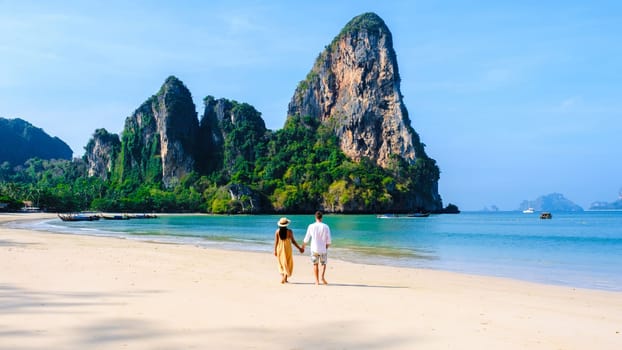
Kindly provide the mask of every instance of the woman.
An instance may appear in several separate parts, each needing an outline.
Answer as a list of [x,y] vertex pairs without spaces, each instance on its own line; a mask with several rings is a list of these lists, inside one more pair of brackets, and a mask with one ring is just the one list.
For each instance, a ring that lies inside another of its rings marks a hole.
[[288,277],[292,275],[294,262],[293,260],[291,243],[293,243],[301,253],[304,253],[304,249],[296,242],[292,231],[287,227],[291,221],[283,216],[278,222],[278,228],[275,232],[274,254],[277,258],[279,267],[279,271],[282,277],[281,283],[288,283]]

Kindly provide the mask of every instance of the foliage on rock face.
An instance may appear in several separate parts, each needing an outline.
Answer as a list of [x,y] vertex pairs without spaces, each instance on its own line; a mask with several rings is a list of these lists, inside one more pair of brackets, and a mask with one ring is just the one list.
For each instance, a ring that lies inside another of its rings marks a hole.
[[146,183],[158,183],[161,179],[160,141],[159,136],[155,131],[155,117],[151,108],[152,103],[154,103],[155,97],[152,97],[144,103],[135,113],[140,115],[140,124],[134,119],[127,118],[121,141],[121,149],[120,154],[115,163],[113,174],[113,183],[118,183],[135,190],[139,184]]
[[[86,154],[91,153],[95,146],[96,138],[103,142],[111,144],[115,146],[115,148],[118,147],[119,141],[118,135],[109,133],[106,129],[100,128],[101,129],[96,129],[93,135],[93,138],[91,138],[85,147]],[[116,148],[112,151],[118,151]]]
[[199,125],[199,138],[200,142],[197,145],[197,151],[200,155],[197,158],[197,168],[200,173],[212,173],[221,169],[223,162],[223,147],[224,143],[222,131],[219,125],[219,110],[230,110],[230,104],[228,100],[222,99],[217,100],[212,96],[208,96],[203,99],[205,111]]
[[[32,201],[34,205],[53,211],[93,210],[123,212],[196,212],[229,213],[288,212],[308,213],[320,209],[330,212],[364,212],[409,211],[434,200],[435,184],[439,177],[439,171],[433,159],[421,158],[411,165],[396,156],[390,167],[383,169],[366,159],[356,162],[347,158],[340,149],[330,125],[323,125],[315,118],[294,116],[288,118],[283,129],[273,132],[266,129],[260,114],[250,105],[227,100],[225,117],[218,121],[218,127],[224,138],[220,148],[210,150],[221,155],[222,164],[212,164],[211,171],[191,173],[181,179],[174,188],[164,188],[160,180],[159,139],[157,134],[136,132],[136,124],[128,123],[123,133],[120,154],[113,170],[114,176],[108,180],[86,176],[86,165],[83,160],[65,161],[51,161],[32,159],[17,168],[5,163],[0,166],[0,195],[9,198]],[[143,128],[155,123],[150,110],[141,106]],[[144,140],[146,134],[152,139]]]
[[265,125],[260,113],[253,107],[246,103],[238,103],[232,100],[232,107],[229,116],[223,119],[221,127],[225,135],[224,142],[224,169],[234,182],[248,183],[251,179],[252,170],[255,162],[262,154],[264,149],[266,129]]
[[[423,203],[434,196],[433,184],[438,180],[439,172],[434,160],[426,158],[419,159],[411,165],[396,157],[391,167],[384,169],[365,159],[359,162],[350,161],[339,148],[338,141],[328,127],[309,117],[289,117],[283,129],[273,132],[267,132],[257,111],[251,105],[232,103],[230,119],[222,120],[221,126],[226,137],[221,151],[228,165],[208,173],[192,173],[182,178],[174,188],[166,189],[154,178],[149,178],[150,171],[148,162],[126,169],[123,163],[115,171],[125,172],[123,179],[115,178],[105,181],[99,178],[86,176],[85,164],[83,160],[61,161],[30,160],[20,167],[11,167],[7,162],[0,167],[0,196],[31,201],[35,205],[51,211],[93,210],[123,212],[198,212],[225,213],[292,212],[307,213],[319,209],[331,212],[378,212],[411,210],[418,205],[411,202],[416,197]],[[126,131],[123,136],[124,146],[120,152],[134,152],[146,159],[157,157],[157,142],[149,149],[134,147],[140,135]]]
[[121,149],[121,142],[118,135],[109,133],[106,129],[101,128],[96,130],[87,144],[84,148],[85,152],[81,159],[87,164],[87,172],[89,176],[95,176],[105,180],[109,178],[113,167],[113,163],[118,156]]
[[351,35],[356,36],[359,32],[364,31],[370,33],[378,34],[381,32],[389,32],[388,28],[384,22],[376,13],[368,12],[355,17],[350,21],[346,24],[339,34],[333,40],[331,47],[342,37],[346,35]]
[[[422,159],[410,167],[406,162],[396,160],[395,165],[392,169],[382,169],[366,159],[359,162],[350,161],[339,148],[337,139],[327,126],[321,124],[314,118],[293,116],[288,119],[284,128],[276,132],[268,143],[266,156],[258,160],[253,178],[253,182],[261,192],[267,195],[275,211],[292,212],[311,212],[319,208],[333,212],[375,212],[409,210],[416,209],[416,204],[408,203],[408,198],[415,196],[433,200],[434,191],[426,188],[438,180],[439,172],[433,159]],[[421,200],[422,210],[426,202]]]
[[112,180],[116,183],[123,183],[127,186],[135,186],[145,184],[153,185],[163,183],[165,187],[169,189],[175,186],[181,178],[194,170],[195,165],[195,154],[199,126],[194,104],[190,93],[180,80],[171,75],[165,82],[157,94],[151,97],[145,102],[130,116],[126,120],[121,139],[121,151],[115,162]]

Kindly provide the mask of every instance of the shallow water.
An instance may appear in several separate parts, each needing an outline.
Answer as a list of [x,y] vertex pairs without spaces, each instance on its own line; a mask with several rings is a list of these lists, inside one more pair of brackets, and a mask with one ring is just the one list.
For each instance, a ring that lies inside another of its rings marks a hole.
[[[607,212],[553,213],[553,220],[540,220],[538,214],[524,214],[520,212],[483,213],[469,212],[453,215],[432,215],[426,218],[402,218],[382,219],[372,215],[326,215],[324,221],[332,228],[333,246],[330,252],[331,257],[354,262],[434,269],[511,278],[544,283],[586,288],[622,291],[622,211]],[[34,223],[20,222],[10,224],[38,230],[79,234],[114,236],[143,240],[151,240],[239,250],[271,251],[278,215],[241,216],[173,215],[150,219],[119,221],[102,220],[91,222],[63,222],[57,219]],[[298,240],[302,241],[307,225],[314,221],[311,215],[292,215],[290,227]]]

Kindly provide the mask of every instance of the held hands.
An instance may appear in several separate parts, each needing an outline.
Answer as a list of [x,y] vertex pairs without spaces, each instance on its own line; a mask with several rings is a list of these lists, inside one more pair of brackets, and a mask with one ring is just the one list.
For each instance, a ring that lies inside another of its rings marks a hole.
[[304,253],[305,250],[304,247],[300,247],[299,250],[301,254]]

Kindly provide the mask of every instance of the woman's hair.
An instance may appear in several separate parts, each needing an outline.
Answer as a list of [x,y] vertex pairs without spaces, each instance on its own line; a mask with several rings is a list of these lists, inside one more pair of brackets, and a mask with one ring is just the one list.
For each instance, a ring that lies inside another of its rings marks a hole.
[[280,227],[279,230],[279,236],[281,240],[285,240],[287,238],[287,234],[288,228],[286,227]]

